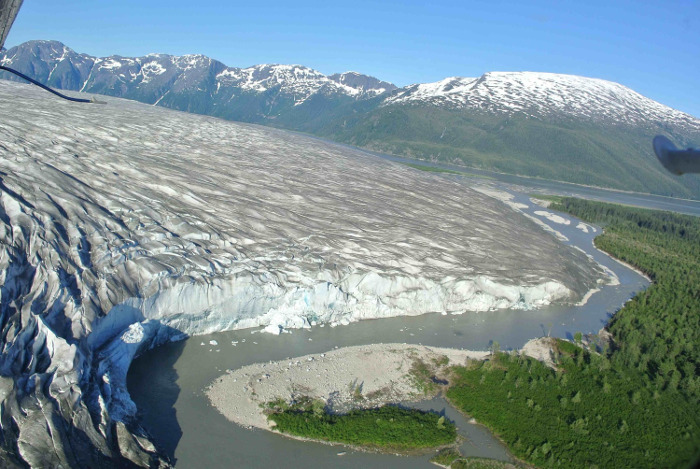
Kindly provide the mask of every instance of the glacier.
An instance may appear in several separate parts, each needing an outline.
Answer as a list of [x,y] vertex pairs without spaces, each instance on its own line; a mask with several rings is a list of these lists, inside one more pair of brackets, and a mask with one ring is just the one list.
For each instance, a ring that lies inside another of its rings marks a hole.
[[137,410],[126,389],[126,374],[132,359],[150,348],[193,335],[256,326],[273,333],[320,324],[338,325],[360,320],[435,312],[460,313],[501,308],[528,309],[556,302],[576,303],[603,280],[605,272],[580,251],[564,246],[530,220],[464,182],[417,171],[354,150],[293,133],[179,112],[116,98],[100,97],[107,105],[67,103],[26,85],[0,81],[0,120],[0,316],[2,329],[0,363],[0,456],[7,467],[168,465],[138,423]]

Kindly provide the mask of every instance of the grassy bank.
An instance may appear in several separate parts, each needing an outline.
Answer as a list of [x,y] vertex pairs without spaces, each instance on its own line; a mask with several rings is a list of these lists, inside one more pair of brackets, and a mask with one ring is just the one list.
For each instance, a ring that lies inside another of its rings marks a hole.
[[268,404],[272,411],[269,415],[269,419],[275,422],[277,431],[292,435],[307,438],[393,452],[411,452],[453,444],[457,436],[454,424],[437,414],[411,409],[405,409],[394,406],[385,406],[373,409],[360,409],[351,411],[345,414],[332,414],[325,411],[323,402],[307,400],[290,407],[280,401]]
[[568,212],[588,222],[605,225],[605,232],[594,241],[598,247],[645,272],[654,281],[651,287],[637,295],[615,315],[608,326],[615,345],[599,355],[567,342],[557,341],[557,371],[531,359],[500,353],[487,362],[476,362],[469,367],[455,367],[453,381],[448,396],[455,405],[489,427],[505,441],[516,456],[542,467],[686,467],[696,458],[700,442],[700,323],[700,218],[567,198],[562,198],[550,208]]
[[516,469],[523,466],[507,462],[494,460],[490,459],[470,457],[466,458],[461,455],[459,451],[454,448],[446,448],[434,456],[430,461],[436,465],[453,469]]

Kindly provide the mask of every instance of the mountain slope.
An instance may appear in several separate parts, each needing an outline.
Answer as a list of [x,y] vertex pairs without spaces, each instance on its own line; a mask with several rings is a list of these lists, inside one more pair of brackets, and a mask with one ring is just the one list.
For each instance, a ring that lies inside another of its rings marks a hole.
[[332,139],[380,151],[416,158],[577,183],[692,198],[700,198],[700,178],[691,174],[680,178],[668,174],[656,160],[651,147],[652,138],[658,134],[668,135],[682,146],[700,142],[700,119],[662,105],[616,83],[574,76],[524,72],[520,73],[488,73],[479,78],[449,78],[437,83],[414,85],[396,91],[375,108],[325,122],[313,131]]
[[97,58],[77,53],[55,41],[31,41],[1,53],[0,61],[56,87],[130,98],[175,109],[306,132],[342,142],[409,157],[584,184],[682,197],[700,198],[700,176],[675,177],[664,171],[652,153],[651,140],[657,134],[666,134],[681,146],[700,144],[700,120],[642,96],[624,86],[603,80],[558,74],[523,72],[491,72],[477,78],[448,78],[435,83],[413,85],[398,89],[389,83],[353,72],[327,76],[301,65],[259,65],[243,69],[229,67],[203,56],[173,56],[154,54],[139,58]]
[[700,132],[700,120],[651,100],[617,83],[604,80],[561,74],[526,72],[489,72],[478,78],[448,78],[439,82],[409,86],[400,90],[385,101],[385,105],[405,103],[435,106],[450,109],[490,111],[495,114],[513,115],[518,114],[533,118],[548,120],[568,118],[577,121],[604,122],[610,124],[641,126],[649,126],[661,122],[685,131]]
[[526,218],[456,180],[447,180],[297,134],[178,112],[109,97],[105,106],[68,103],[29,85],[1,81],[0,107],[14,110],[0,119],[0,276],[2,283],[0,318],[0,455],[4,465],[44,467],[94,467],[159,464],[157,453],[138,427],[135,408],[126,388],[126,373],[133,357],[153,346],[193,334],[258,326],[274,332],[319,323],[341,324],[362,319],[450,311],[528,308],[552,302],[576,302],[605,275],[584,254],[559,243]]
[[485,112],[468,112],[424,106],[404,105],[393,105],[374,109],[364,114],[325,123],[314,131],[331,139],[383,152],[421,159],[475,167],[496,171],[598,186],[682,197],[697,198],[700,193],[700,180],[697,176],[687,175],[679,178],[666,172],[656,161],[650,143],[654,135],[661,133],[675,135],[676,141],[683,141],[678,135],[663,131],[661,126],[654,130],[647,130],[636,127],[600,125],[594,122],[583,122],[565,125],[540,119],[531,119],[521,115],[506,116]]
[[[100,58],[79,54],[57,41],[30,41],[4,52],[0,59],[0,63],[14,68],[51,86],[64,89],[117,96],[189,111],[251,121],[271,119],[284,112],[291,112],[310,98],[322,96],[340,100],[354,100],[370,98],[395,89],[392,84],[352,72],[327,76],[310,68],[299,65],[258,65],[244,69],[226,66],[220,62],[201,55],[172,56],[164,54],[150,54],[144,57],[130,58],[116,56]],[[2,72],[0,77],[14,79],[12,75]],[[234,108],[246,108],[238,113]]]

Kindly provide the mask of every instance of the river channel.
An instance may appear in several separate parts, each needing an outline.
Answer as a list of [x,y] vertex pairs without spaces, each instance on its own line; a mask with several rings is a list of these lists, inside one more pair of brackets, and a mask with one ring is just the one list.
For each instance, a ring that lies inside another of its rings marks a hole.
[[[249,329],[217,333],[168,344],[148,352],[133,362],[128,375],[129,391],[139,410],[142,424],[178,467],[287,468],[333,467],[338,468],[429,468],[429,456],[407,457],[351,451],[344,447],[297,441],[265,431],[242,428],[228,421],[210,405],[203,389],[228,369],[235,369],[249,364],[323,352],[338,347],[378,343],[410,343],[485,351],[496,340],[502,349],[517,349],[530,339],[548,334],[571,339],[576,332],[596,333],[625,302],[649,283],[646,279],[593,247],[593,238],[601,233],[599,228],[584,230],[579,227],[579,221],[565,214],[549,211],[571,221],[568,225],[556,223],[534,212],[545,210],[529,201],[528,192],[539,191],[592,197],[588,193],[594,191],[596,198],[613,202],[667,209],[700,215],[700,203],[587,188],[543,181],[506,176],[506,181],[492,175],[488,182],[463,177],[465,184],[481,183],[513,194],[513,201],[528,206],[521,211],[538,218],[568,239],[565,243],[580,248],[617,276],[620,284],[604,286],[582,306],[555,305],[533,310],[504,310],[456,315],[429,314],[421,316],[362,321],[345,326],[303,329],[276,336]],[[470,424],[440,399],[422,403],[420,407],[443,411],[456,422],[466,440],[462,447],[464,454],[508,460],[507,450],[481,426]]]

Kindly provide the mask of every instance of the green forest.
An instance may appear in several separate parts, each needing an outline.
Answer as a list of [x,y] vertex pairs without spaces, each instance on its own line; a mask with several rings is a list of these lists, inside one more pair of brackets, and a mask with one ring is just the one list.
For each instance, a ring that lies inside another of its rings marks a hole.
[[612,347],[604,346],[601,354],[562,340],[556,341],[556,370],[535,360],[508,353],[497,353],[485,362],[476,362],[468,367],[456,367],[448,398],[459,408],[490,428],[505,441],[516,456],[530,463],[544,467],[689,467],[697,457],[700,443],[700,357],[697,346],[700,342],[700,218],[562,197],[549,208],[567,212],[588,222],[604,226],[604,234],[595,239],[596,246],[614,256],[639,268],[652,279],[653,284],[635,297],[616,313],[607,326],[614,339]]
[[[627,468],[690,467],[700,454],[700,354],[696,345],[700,342],[700,218],[569,198],[549,198],[556,200],[550,208],[570,213],[590,223],[604,226],[604,233],[594,240],[597,247],[640,269],[652,279],[652,285],[631,300],[613,316],[607,327],[613,339],[610,343],[594,336],[584,345],[580,332],[575,335],[575,343],[552,338],[555,368],[518,354],[495,351],[488,360],[453,367],[447,397],[455,406],[487,426],[507,444],[513,454],[523,461],[542,467],[623,467]],[[395,451],[407,451],[451,445],[457,436],[454,425],[439,415],[389,406],[376,409],[355,410],[341,415],[325,412],[322,402],[309,399],[290,406],[282,401],[269,403],[269,417],[281,432],[310,438]],[[452,448],[435,456],[435,463],[453,467],[487,467],[494,462],[464,459]]]
[[454,424],[438,414],[414,409],[407,409],[389,405],[370,409],[356,409],[344,414],[331,413],[324,409],[324,402],[308,400],[303,403],[288,407],[282,401],[270,403],[269,407],[274,409],[267,417],[276,423],[275,429],[283,433],[319,440],[354,445],[395,452],[413,451],[453,444],[457,436]]
[[[590,185],[697,199],[700,195],[700,178],[694,175],[682,178],[675,177],[663,169],[654,156],[651,143],[654,136],[659,133],[667,134],[684,145],[696,142],[699,135],[672,135],[665,129],[653,129],[570,120],[562,116],[551,119],[532,119],[525,115],[510,116],[472,110],[468,112],[431,106],[409,105],[386,105],[343,114],[336,119],[328,118],[320,119],[317,126],[299,129],[337,141],[377,151],[419,160],[452,164],[473,168]],[[276,126],[283,122],[272,122]]]

